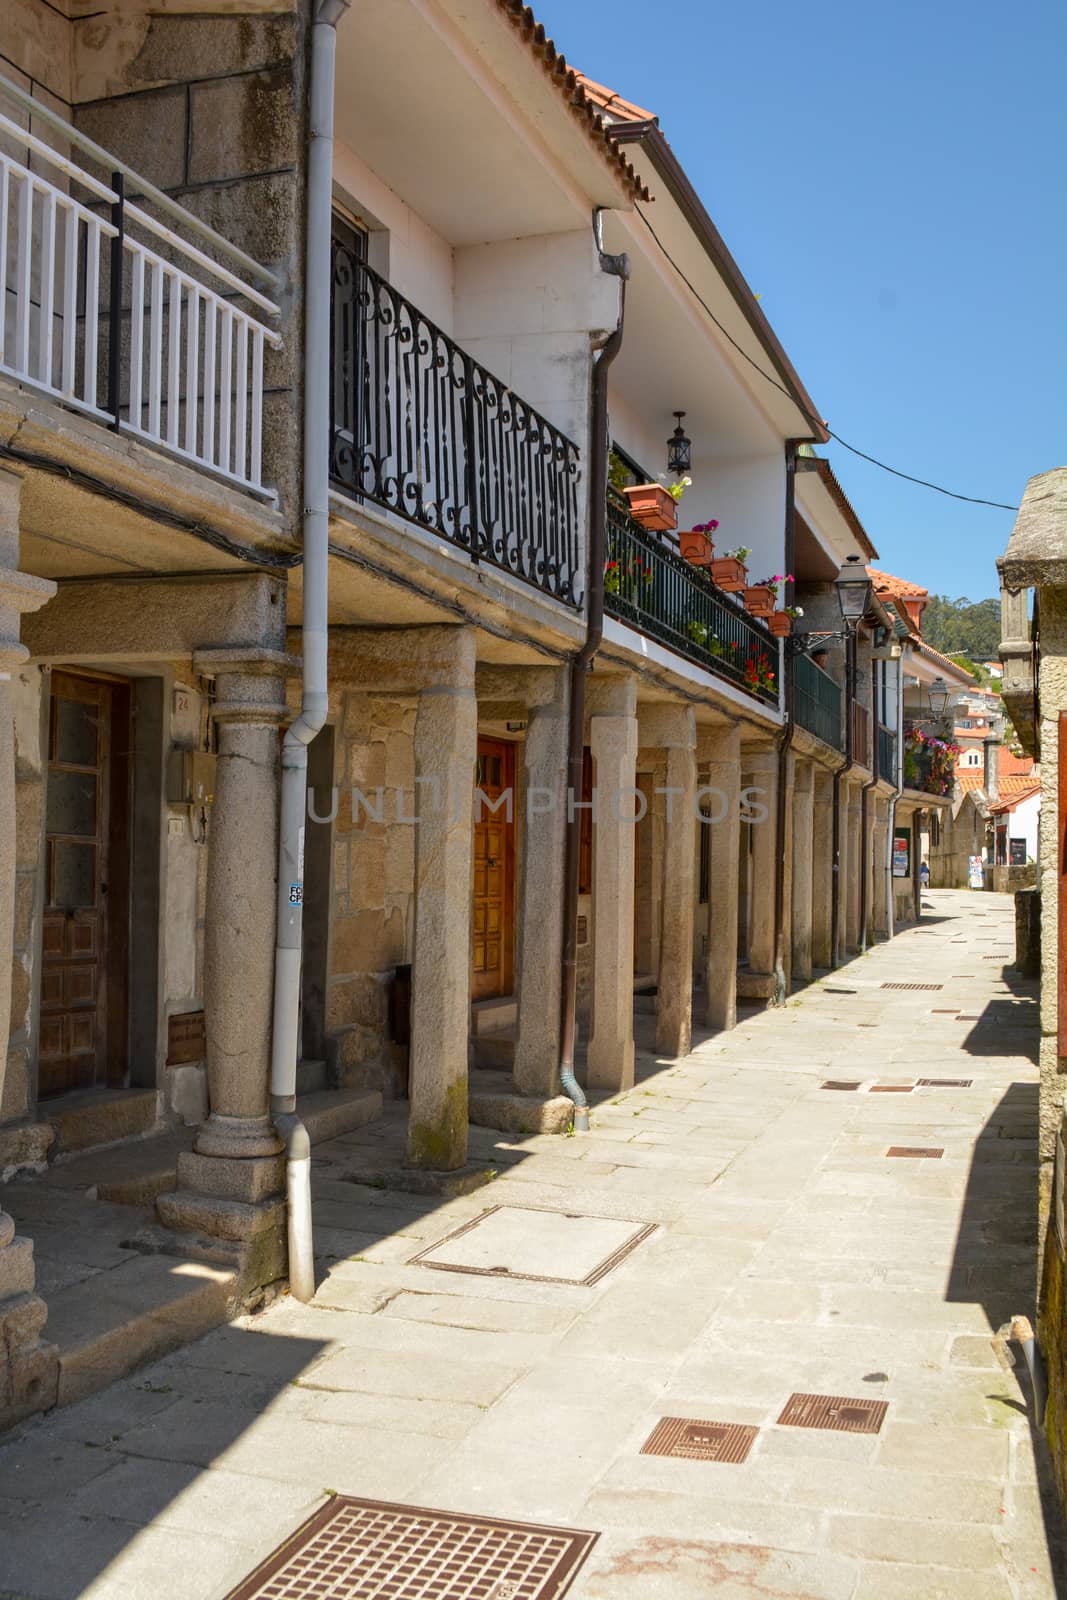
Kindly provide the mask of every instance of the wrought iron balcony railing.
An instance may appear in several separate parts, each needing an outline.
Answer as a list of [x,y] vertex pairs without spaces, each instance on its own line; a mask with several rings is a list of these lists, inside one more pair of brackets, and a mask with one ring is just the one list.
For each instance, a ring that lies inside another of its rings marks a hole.
[[113,163],[92,141],[8,81],[0,78],[0,100],[33,110],[35,126],[51,127],[64,148],[82,153],[82,166],[0,112],[0,372],[120,432],[135,435],[241,488],[273,499],[263,481],[264,348],[281,342],[269,323],[279,312],[272,300],[197,244],[267,282],[270,277],[249,258],[120,163]]
[[805,654],[799,654],[793,658],[794,714],[796,723],[836,750],[844,751],[844,730],[842,716],[843,695],[841,687],[834,678]]
[[333,349],[331,475],[342,488],[399,514],[463,550],[476,562],[488,562],[570,606],[580,608],[584,588],[578,520],[579,451],[575,444],[461,348],[362,259],[350,241],[337,238],[333,245]]
[[855,762],[870,769],[871,763],[870,738],[870,719],[868,708],[859,701],[852,700],[850,711],[852,719],[852,757]]
[[896,748],[896,733],[882,723],[878,723],[876,731],[877,735],[877,763],[876,774],[878,778],[895,782],[897,777]]
[[608,613],[766,703],[778,704],[778,641],[701,576],[671,548],[651,534],[608,495],[608,558],[605,576],[605,608]]

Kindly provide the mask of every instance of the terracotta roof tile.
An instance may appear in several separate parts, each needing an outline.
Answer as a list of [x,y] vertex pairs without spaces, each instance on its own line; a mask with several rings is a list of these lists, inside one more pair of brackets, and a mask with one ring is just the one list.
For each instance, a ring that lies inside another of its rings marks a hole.
[[645,185],[619,147],[609,138],[608,128],[593,96],[586,91],[584,77],[569,66],[529,7],[520,0],[497,0],[498,7],[520,35],[551,80],[556,84],[562,97],[574,114],[586,127],[589,134],[634,199],[649,201],[651,197]]
[[1011,790],[990,806],[991,814],[1010,812],[1026,800],[1041,793],[1041,785],[1030,780],[1026,787]]
[[577,72],[576,77],[590,99],[614,117],[626,122],[654,122],[659,120],[656,114],[629,101],[608,87],[598,83],[583,73]]
[[961,790],[965,793],[981,789],[984,781],[984,774],[981,768],[959,772],[956,776],[957,782]]
[[884,589],[905,598],[928,598],[929,593],[928,589],[893,576],[868,566],[867,570],[877,589]]

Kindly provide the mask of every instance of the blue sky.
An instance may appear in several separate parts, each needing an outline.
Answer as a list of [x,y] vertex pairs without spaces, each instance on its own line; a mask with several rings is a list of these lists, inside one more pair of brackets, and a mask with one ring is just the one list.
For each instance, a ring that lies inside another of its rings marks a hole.
[[[891,8],[833,0],[807,12],[778,0],[745,7],[698,0],[535,0],[534,10],[570,63],[654,112],[826,420],[843,438],[899,468],[968,494],[1016,504],[1030,475],[1067,462],[1067,230],[1063,168],[1067,147],[1067,9],[1053,0],[901,1]],[[999,592],[994,563],[1011,533],[1012,513],[962,504],[893,479],[832,444],[826,451],[888,569],[941,593],[978,599]]]

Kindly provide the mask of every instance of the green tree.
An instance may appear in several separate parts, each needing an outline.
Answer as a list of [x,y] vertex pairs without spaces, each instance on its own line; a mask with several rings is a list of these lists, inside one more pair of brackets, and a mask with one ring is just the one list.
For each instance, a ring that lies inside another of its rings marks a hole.
[[923,614],[922,633],[925,640],[946,655],[962,654],[973,660],[995,659],[998,655],[1001,635],[1000,600],[994,598],[973,602],[967,597],[951,598],[944,595],[931,596]]

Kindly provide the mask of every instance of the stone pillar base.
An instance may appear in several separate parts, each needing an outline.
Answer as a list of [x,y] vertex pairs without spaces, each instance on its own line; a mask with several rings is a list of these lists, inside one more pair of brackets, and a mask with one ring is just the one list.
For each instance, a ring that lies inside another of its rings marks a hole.
[[47,1306],[36,1293],[32,1241],[15,1235],[12,1219],[0,1211],[0,1430],[38,1411],[55,1406],[58,1387],[58,1353],[55,1346],[42,1341],[41,1334],[47,1319]]
[[156,1197],[157,1216],[165,1226],[190,1237],[185,1246],[191,1255],[226,1265],[236,1272],[240,1297],[286,1275],[286,1215],[284,1157],[279,1155],[239,1160],[210,1157],[197,1151],[180,1154],[178,1161],[178,1189]]
[[204,1157],[235,1158],[243,1162],[260,1158],[277,1156],[283,1147],[267,1115],[252,1117],[230,1116],[212,1112],[197,1134],[195,1142],[195,1150]]
[[481,1091],[472,1086],[469,1098],[469,1119],[472,1124],[520,1136],[540,1134],[565,1134],[572,1125],[574,1107],[570,1099],[562,1095],[547,1098],[531,1097],[505,1092]]

